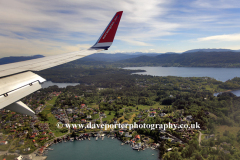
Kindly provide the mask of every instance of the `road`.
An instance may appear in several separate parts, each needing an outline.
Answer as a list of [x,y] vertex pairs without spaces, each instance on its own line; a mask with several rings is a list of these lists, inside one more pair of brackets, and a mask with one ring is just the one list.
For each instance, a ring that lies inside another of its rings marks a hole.
[[202,133],[199,131],[198,130],[199,134],[199,146],[201,146],[201,139]]

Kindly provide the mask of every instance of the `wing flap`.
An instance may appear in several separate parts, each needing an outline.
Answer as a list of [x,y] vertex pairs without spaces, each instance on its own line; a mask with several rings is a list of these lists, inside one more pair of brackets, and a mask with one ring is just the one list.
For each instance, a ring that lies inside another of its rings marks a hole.
[[5,108],[5,109],[20,113],[31,116],[34,116],[35,115],[34,111],[31,110],[27,105],[20,101],[13,103],[9,105],[6,107]]
[[[0,79],[0,84],[4,84],[3,93],[1,89],[1,93],[0,98],[0,105],[1,103],[0,109],[1,109],[11,104],[16,102],[20,99],[42,88],[40,83],[44,82],[46,80],[39,76],[31,72],[25,72],[27,73],[23,73],[9,77],[4,78]],[[15,83],[14,79],[15,80],[18,79]]]

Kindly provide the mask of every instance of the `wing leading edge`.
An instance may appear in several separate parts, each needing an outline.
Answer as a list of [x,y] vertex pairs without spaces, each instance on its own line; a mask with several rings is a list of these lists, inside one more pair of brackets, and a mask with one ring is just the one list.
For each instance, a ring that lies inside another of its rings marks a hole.
[[74,52],[57,55],[30,60],[15,63],[0,65],[0,109],[4,108],[21,113],[32,116],[35,114],[30,108],[19,100],[20,99],[40,89],[43,82],[47,80],[31,72],[32,71],[38,71],[53,67],[59,65],[72,61],[79,59],[92,54],[103,50],[107,50],[111,45],[113,41],[121,18],[123,11],[118,11],[114,16],[98,40],[92,47],[87,50],[78,51]]

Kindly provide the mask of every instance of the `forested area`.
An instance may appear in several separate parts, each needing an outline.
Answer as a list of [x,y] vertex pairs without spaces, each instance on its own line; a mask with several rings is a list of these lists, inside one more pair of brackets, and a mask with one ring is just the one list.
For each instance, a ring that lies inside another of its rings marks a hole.
[[[116,119],[124,115],[125,120],[130,118],[131,113],[140,113],[144,119],[144,123],[155,124],[167,123],[169,122],[174,123],[190,114],[193,118],[192,123],[198,122],[200,124],[202,131],[205,135],[211,134],[215,134],[215,139],[211,139],[202,141],[202,147],[198,145],[198,133],[192,135],[188,138],[183,138],[180,132],[173,130],[167,130],[167,132],[183,140],[184,146],[177,143],[173,144],[160,138],[163,134],[159,131],[146,129],[137,129],[138,133],[150,136],[157,142],[160,142],[160,155],[164,155],[164,159],[236,159],[240,158],[239,145],[240,130],[237,135],[227,131],[222,134],[217,131],[218,126],[226,125],[232,127],[239,127],[240,117],[240,109],[239,111],[240,98],[229,92],[224,92],[216,97],[212,93],[232,89],[240,89],[240,78],[235,78],[226,82],[222,82],[208,77],[189,77],[185,78],[177,77],[158,77],[152,76],[132,75],[133,71],[125,70],[117,68],[101,68],[92,66],[75,68],[64,68],[58,67],[38,73],[44,77],[55,82],[79,82],[80,85],[72,87],[70,86],[64,89],[60,89],[62,93],[56,102],[56,106],[80,106],[81,102],[89,105],[97,103],[99,111],[103,112],[107,111],[110,114],[114,114]],[[157,116],[153,118],[148,118],[145,110],[140,107],[145,106],[149,109],[157,105],[163,106],[157,110],[157,114],[166,113],[168,116],[163,117]],[[141,119],[137,117],[133,117],[133,122],[139,122]],[[165,151],[170,147],[175,148],[170,152]],[[223,142],[228,143],[227,147],[222,145]],[[220,145],[225,150],[219,149]],[[60,101],[64,98],[64,102]]]

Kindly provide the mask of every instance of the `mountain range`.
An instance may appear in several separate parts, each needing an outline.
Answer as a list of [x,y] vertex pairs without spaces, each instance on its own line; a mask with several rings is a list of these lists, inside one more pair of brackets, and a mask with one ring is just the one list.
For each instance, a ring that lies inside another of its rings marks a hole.
[[[240,50],[218,49],[195,49],[191,50],[181,53],[144,53],[140,52],[128,53],[118,53],[112,54],[100,53],[96,53],[75,61],[69,63],[68,65],[82,65],[80,64],[102,65],[111,64],[111,65],[124,67],[129,66],[173,66],[184,67],[182,66],[191,67],[240,67]],[[41,55],[34,55],[36,56],[18,57],[5,57],[0,59],[0,64],[4,64],[26,60],[45,57]]]

